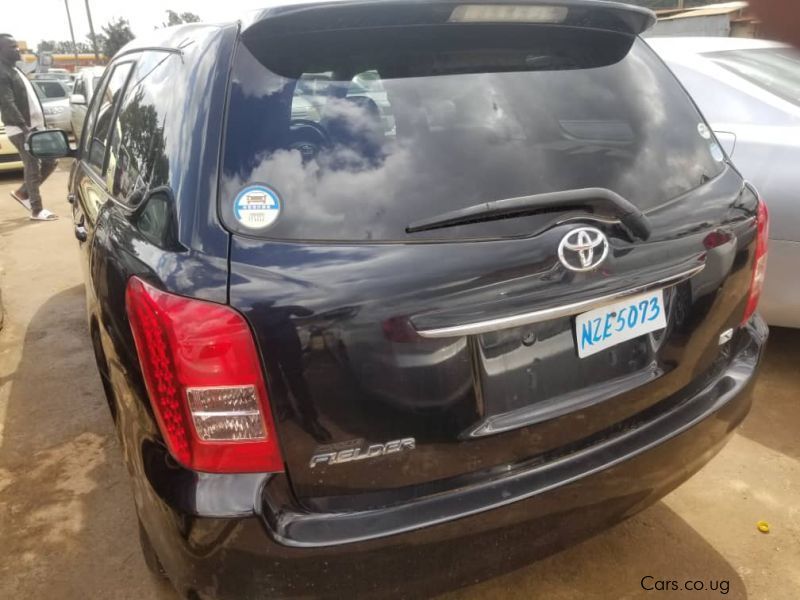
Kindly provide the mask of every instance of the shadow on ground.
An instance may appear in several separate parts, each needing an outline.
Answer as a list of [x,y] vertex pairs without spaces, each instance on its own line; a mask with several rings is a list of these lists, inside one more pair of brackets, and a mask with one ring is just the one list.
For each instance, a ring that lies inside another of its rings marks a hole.
[[12,386],[5,416],[0,454],[0,530],[3,534],[0,567],[0,598],[58,597],[63,598],[175,598],[173,593],[149,581],[137,545],[137,532],[129,485],[95,366],[86,329],[83,286],[75,286],[51,297],[36,312],[24,333],[14,321],[1,333],[6,355],[16,343],[22,347],[19,365],[0,382],[1,386]]
[[645,586],[655,586],[655,581],[676,581],[681,588],[687,580],[704,581],[706,592],[663,592],[670,598],[698,597],[707,598],[723,595],[718,591],[712,592],[707,589],[713,582],[718,589],[722,583],[729,591],[724,597],[734,599],[748,598],[745,586],[733,566],[689,525],[663,503],[659,502],[633,518],[585,542],[496,578],[441,596],[439,600],[469,600],[481,598],[564,600],[592,598],[599,599],[620,599],[662,597],[656,590],[643,590],[643,578]]
[[749,439],[796,460],[800,460],[800,329],[795,329],[772,327],[770,331],[770,337],[764,362],[755,390],[754,408],[738,432]]

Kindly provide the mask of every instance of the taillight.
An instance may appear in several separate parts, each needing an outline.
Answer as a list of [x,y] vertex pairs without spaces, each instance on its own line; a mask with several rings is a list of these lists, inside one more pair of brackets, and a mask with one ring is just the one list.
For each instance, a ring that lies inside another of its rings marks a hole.
[[162,435],[172,456],[185,467],[198,471],[225,473],[283,471],[283,462],[276,436],[259,358],[251,331],[241,315],[229,307],[174,295],[157,289],[133,276],[129,281],[126,292],[126,306],[147,391]]
[[766,205],[763,200],[759,198],[757,213],[757,235],[751,282],[746,306],[742,324],[746,323],[752,316],[756,310],[763,287],[766,272],[768,243],[768,211]]
[[389,341],[404,343],[423,341],[419,335],[407,317],[403,316],[387,318],[382,324],[384,335]]

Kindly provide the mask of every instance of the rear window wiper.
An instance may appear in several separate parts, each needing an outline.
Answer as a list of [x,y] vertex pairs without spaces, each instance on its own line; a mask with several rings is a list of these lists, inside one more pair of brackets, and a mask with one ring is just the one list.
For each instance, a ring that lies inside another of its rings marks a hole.
[[583,188],[578,189],[546,193],[491,201],[447,212],[411,223],[404,229],[408,233],[413,233],[450,227],[467,224],[484,222],[544,212],[553,212],[559,210],[582,210],[595,214],[617,218],[634,236],[644,240],[650,238],[651,226],[646,216],[633,204],[615,192],[604,188]]

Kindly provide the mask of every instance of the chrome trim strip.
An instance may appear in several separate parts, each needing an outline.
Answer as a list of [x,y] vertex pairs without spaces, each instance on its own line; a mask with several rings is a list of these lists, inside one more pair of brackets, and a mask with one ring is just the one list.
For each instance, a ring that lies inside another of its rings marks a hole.
[[665,278],[624,290],[619,292],[566,305],[543,309],[516,315],[459,325],[440,328],[417,330],[419,336],[425,338],[440,338],[455,337],[478,334],[531,324],[582,313],[619,299],[654,289],[678,284],[692,277],[704,269],[705,264],[701,264],[693,268]]
[[233,410],[231,411],[192,411],[191,413],[193,417],[229,417],[252,416],[260,416],[261,414],[259,410],[243,410],[239,411]]

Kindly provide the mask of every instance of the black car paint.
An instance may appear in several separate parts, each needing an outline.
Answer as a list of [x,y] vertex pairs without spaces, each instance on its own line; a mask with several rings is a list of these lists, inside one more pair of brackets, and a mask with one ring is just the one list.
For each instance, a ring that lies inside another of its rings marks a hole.
[[[607,230],[613,250],[605,267],[591,274],[570,274],[559,268],[552,250],[574,223],[562,225],[529,239],[441,245],[435,244],[304,244],[250,240],[235,235],[232,243],[230,301],[253,325],[267,369],[272,404],[277,411],[284,453],[295,491],[312,511],[331,504],[343,510],[392,502],[392,492],[404,497],[425,491],[407,488],[530,458],[591,435],[641,411],[703,375],[718,354],[717,339],[721,330],[738,325],[750,276],[748,257],[754,202],[738,175],[731,169],[696,192],[650,215],[656,234],[646,243],[633,244]],[[577,359],[570,317],[479,336],[399,342],[386,339],[380,323],[405,315],[415,324],[442,326],[522,312],[529,306],[545,307],[590,297],[679,273],[701,262],[707,267],[690,282],[679,285],[671,302],[672,322],[655,354],[641,340],[621,344],[608,355]],[[380,471],[367,461],[311,468],[307,460],[329,441],[314,439],[314,419],[331,433],[334,444],[364,438],[368,444],[415,436],[415,452],[383,457]],[[601,383],[607,383],[614,403],[598,403],[596,394],[578,410],[538,423],[530,418],[512,432],[464,441],[468,434],[491,418],[538,404],[533,398],[572,400]],[[500,335],[501,363],[524,353],[526,368],[507,368],[489,377],[487,349]],[[740,242],[708,250],[703,243],[709,231],[706,221],[730,232]],[[315,350],[312,341],[301,355],[299,338],[322,337]],[[406,356],[422,359],[422,367],[402,367]],[[300,373],[285,385],[275,385],[282,373]],[[714,328],[695,328],[710,314],[714,315]],[[541,342],[525,347],[522,339],[531,334]],[[292,400],[310,403],[291,414]],[[702,210],[687,210],[688,203],[704,206]],[[444,400],[430,407],[430,397]],[[291,328],[286,321],[300,313]],[[626,365],[615,370],[614,361]]]
[[[610,457],[600,443],[595,458],[617,460],[609,466],[564,480],[562,472],[549,479],[545,465],[540,490],[520,499],[511,496],[521,471],[501,474],[482,493],[509,503],[497,509],[480,511],[464,519],[448,520],[422,529],[410,529],[417,517],[399,520],[392,510],[351,513],[345,529],[347,537],[372,536],[378,531],[358,519],[378,517],[381,528],[409,528],[407,533],[331,546],[330,530],[295,502],[286,475],[204,476],[170,468],[163,446],[149,445],[145,454],[151,469],[147,500],[154,508],[161,559],[180,591],[207,598],[313,597],[340,598],[346,595],[368,598],[426,597],[510,571],[569,546],[639,512],[688,479],[720,450],[750,409],[753,377],[767,333],[762,321],[756,319],[736,343],[707,388],[714,391],[697,406],[693,399],[675,399],[668,412],[693,414],[694,422],[678,435],[661,438],[648,431],[638,451]],[[445,511],[464,510],[461,492],[440,497]],[[303,539],[279,538],[299,526]],[[635,422],[619,434],[637,434]],[[224,486],[225,506],[218,504]],[[528,472],[536,472],[536,465],[527,465]],[[741,357],[732,363],[727,361],[735,354]]]
[[[162,242],[143,235],[136,223],[150,200],[132,209],[112,199],[102,179],[78,159],[70,177],[76,228],[85,229],[84,256],[89,324],[101,374],[133,481],[137,512],[171,580],[182,593],[201,597],[338,596],[354,590],[360,594],[427,594],[500,572],[558,549],[638,511],[689,477],[713,455],[748,411],[750,384],[767,334],[757,317],[720,351],[717,345],[718,332],[738,325],[751,272],[755,202],[732,169],[687,196],[652,212],[654,238],[636,247],[608,226],[615,254],[607,272],[561,278],[564,298],[632,284],[656,261],[674,271],[704,261],[704,275],[691,283],[704,292],[688,302],[676,291],[672,306],[679,314],[660,363],[666,374],[642,390],[623,383],[618,401],[585,407],[551,422],[457,444],[474,444],[466,460],[439,448],[443,432],[450,442],[486,417],[471,383],[463,381],[484,340],[471,340],[452,358],[453,394],[459,400],[429,424],[430,411],[415,409],[407,399],[389,398],[388,409],[397,419],[377,424],[331,402],[316,417],[333,429],[343,422],[354,436],[385,441],[396,435],[416,435],[419,450],[402,457],[406,472],[392,472],[401,457],[388,457],[369,471],[329,471],[321,486],[298,458],[282,474],[220,475],[190,472],[174,463],[162,443],[142,379],[124,307],[124,289],[129,276],[136,275],[174,293],[237,306],[252,324],[270,376],[277,343],[298,346],[302,329],[319,336],[334,323],[345,330],[362,317],[382,321],[401,315],[414,323],[445,324],[470,315],[486,316],[488,300],[505,297],[490,309],[506,314],[527,305],[553,281],[541,277],[553,267],[552,244],[577,223],[562,224],[536,238],[463,244],[308,245],[233,237],[219,224],[216,196],[229,68],[239,29],[235,26],[193,26],[165,33],[149,47],[183,48],[174,83],[177,111],[168,118],[181,150],[169,154],[169,187],[162,191],[173,211]],[[577,477],[546,479],[524,490],[517,476],[594,445],[602,455],[603,442],[643,426],[637,417],[701,401],[678,393],[689,384],[722,385],[701,407],[704,418],[676,436],[654,434],[601,470],[584,469]],[[330,384],[343,374],[328,354],[311,351],[307,365],[290,364],[304,384]],[[491,511],[473,510],[469,520],[425,519],[425,512],[402,511],[403,503],[427,502],[438,495],[440,513],[456,515],[468,497]],[[301,444],[309,457],[317,443],[312,432],[279,413],[281,443]],[[327,529],[324,516],[350,515],[352,528],[345,536]],[[517,348],[530,334],[547,336],[544,325],[508,332]],[[708,249],[702,241],[718,228],[734,243]],[[378,261],[395,256],[394,279],[383,280]],[[740,385],[732,396],[722,382],[740,364]],[[355,286],[346,304],[330,293],[345,281]],[[87,188],[101,200],[95,219],[87,208]],[[384,520],[359,522],[358,517],[380,509],[388,511]],[[289,399],[270,382],[273,409]],[[423,314],[406,315],[405,308],[422,302],[432,309]],[[131,45],[119,59],[134,59],[144,50]],[[448,248],[446,282],[439,263]],[[473,290],[464,284],[478,277],[485,284]],[[563,366],[573,368],[575,358],[565,354]],[[518,499],[510,504],[494,502],[489,497]],[[474,496],[481,484],[487,497]],[[555,327],[570,328],[569,318]],[[429,350],[442,342],[425,341]]]

